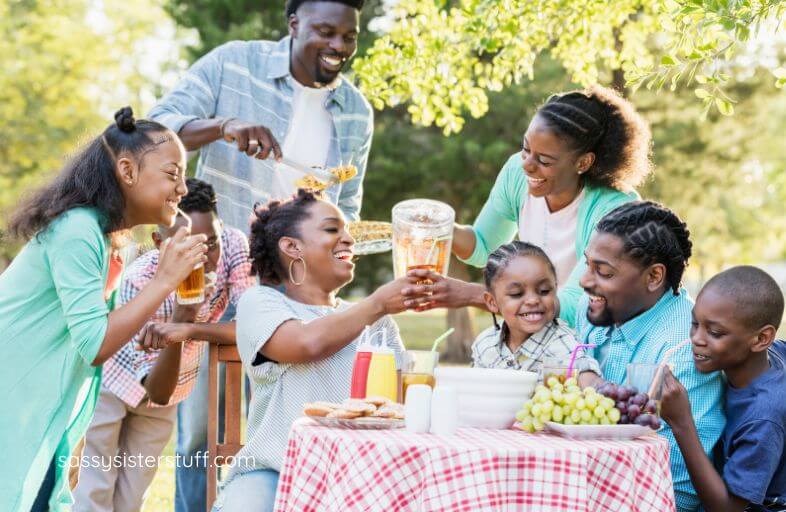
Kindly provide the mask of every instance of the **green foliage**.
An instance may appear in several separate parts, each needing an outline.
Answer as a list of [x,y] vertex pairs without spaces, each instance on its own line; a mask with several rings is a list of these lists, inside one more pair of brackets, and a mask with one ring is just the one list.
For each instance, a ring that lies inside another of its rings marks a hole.
[[[99,130],[111,120],[111,112],[124,104],[138,105],[140,89],[152,81],[137,70],[136,44],[152,32],[160,21],[161,11],[151,0],[104,0],[103,11],[97,10],[94,2],[86,0],[0,0],[0,102],[0,208],[0,225],[5,226],[10,211],[17,205],[21,194],[51,178],[62,164],[63,156],[73,151],[82,138]],[[11,258],[18,246],[4,239],[0,249],[0,260]]]
[[694,264],[714,268],[729,263],[752,263],[782,259],[786,254],[785,219],[781,211],[786,195],[786,152],[780,135],[786,128],[786,97],[774,86],[768,73],[761,72],[747,80],[738,81],[729,88],[729,92],[740,99],[736,106],[737,115],[730,117],[711,113],[705,121],[701,120],[702,106],[694,101],[689,87],[674,92],[640,93],[635,96],[638,107],[652,124],[655,146],[656,176],[641,191],[644,196],[656,199],[670,206],[688,222],[694,242]]
[[181,26],[196,29],[199,34],[199,40],[197,44],[188,48],[189,57],[192,61],[227,41],[264,39],[277,40],[286,35],[286,23],[284,11],[284,0],[260,0],[252,2],[245,0],[171,0],[166,5],[166,10],[175,22]]
[[[704,116],[712,107],[729,116],[733,111],[733,100],[723,91],[729,80],[720,63],[731,60],[740,46],[758,34],[768,20],[782,17],[786,4],[781,0],[535,0],[464,0],[452,2],[438,1],[400,0],[391,14],[395,22],[389,33],[378,39],[365,57],[354,64],[363,88],[377,109],[408,102],[413,122],[427,126],[436,125],[447,135],[462,130],[467,112],[472,118],[484,115],[489,107],[487,94],[534,77],[534,64],[540,55],[547,54],[562,64],[574,82],[587,85],[600,81],[603,70],[621,70],[631,86],[661,89],[668,84],[673,90],[683,82],[695,87],[704,105]],[[775,78],[781,86],[786,82],[783,73]]]

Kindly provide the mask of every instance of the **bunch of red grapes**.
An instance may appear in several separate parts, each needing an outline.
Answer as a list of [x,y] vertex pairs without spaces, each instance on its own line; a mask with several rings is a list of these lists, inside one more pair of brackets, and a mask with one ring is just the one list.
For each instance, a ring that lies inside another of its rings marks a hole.
[[657,431],[661,426],[661,422],[657,415],[657,404],[655,400],[650,399],[646,393],[640,392],[634,387],[630,386],[622,386],[609,382],[604,382],[597,386],[597,392],[615,401],[615,407],[622,413],[618,424],[635,424],[649,427]]

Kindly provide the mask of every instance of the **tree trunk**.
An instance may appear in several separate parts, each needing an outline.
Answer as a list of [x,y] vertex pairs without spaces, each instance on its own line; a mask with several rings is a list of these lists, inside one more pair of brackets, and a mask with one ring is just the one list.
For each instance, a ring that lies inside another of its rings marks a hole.
[[[456,331],[447,339],[446,348],[441,352],[440,359],[443,361],[453,363],[468,363],[471,358],[471,345],[474,340],[475,332],[472,317],[468,308],[463,308],[459,309],[449,309],[447,315],[447,324],[448,328],[452,327]],[[451,262],[451,269],[450,276],[467,281],[470,277],[465,265],[459,261],[453,258]]]
[[[621,68],[617,68],[612,71],[612,87],[618,91],[622,96],[627,98],[630,92],[626,86],[627,81],[625,79],[624,72]],[[615,43],[615,49],[618,53],[622,51],[623,47],[620,35],[620,29],[618,28],[613,31]]]

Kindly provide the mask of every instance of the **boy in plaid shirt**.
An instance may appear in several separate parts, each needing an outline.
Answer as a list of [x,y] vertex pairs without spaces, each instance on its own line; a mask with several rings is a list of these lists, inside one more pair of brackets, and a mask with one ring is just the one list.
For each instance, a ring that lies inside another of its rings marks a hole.
[[[180,227],[190,224],[192,233],[203,233],[207,236],[208,260],[205,265],[206,285],[206,302],[189,306],[177,304],[174,293],[167,298],[147,325],[104,365],[102,388],[94,419],[86,435],[79,482],[74,493],[74,511],[137,510],[141,508],[145,493],[155,474],[157,461],[171,435],[176,415],[176,404],[186,398],[194,385],[204,347],[203,341],[235,344],[235,322],[217,323],[230,303],[235,304],[246,289],[254,284],[250,271],[248,242],[244,234],[232,228],[224,228],[217,216],[215,195],[212,186],[200,180],[187,179],[188,193],[178,207],[190,217],[178,216],[174,228],[159,228],[152,236],[157,248]],[[159,251],[155,248],[133,262],[125,273],[120,291],[120,304],[128,303],[156,274]],[[162,337],[173,343],[159,353],[147,353],[137,349],[156,337]]]

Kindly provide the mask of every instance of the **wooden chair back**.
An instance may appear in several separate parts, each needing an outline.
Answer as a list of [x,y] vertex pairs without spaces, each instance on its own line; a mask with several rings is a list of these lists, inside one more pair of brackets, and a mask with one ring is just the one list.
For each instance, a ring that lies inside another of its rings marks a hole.
[[[208,370],[209,384],[208,407],[208,420],[207,493],[206,498],[207,512],[210,512],[216,498],[218,478],[218,467],[226,464],[227,458],[235,456],[242,446],[241,441],[242,366],[236,345],[220,345],[210,343],[209,348],[209,359]],[[219,385],[219,367],[221,363],[225,364],[226,369],[223,387],[225,391],[224,416],[224,437],[223,442],[219,442]]]

